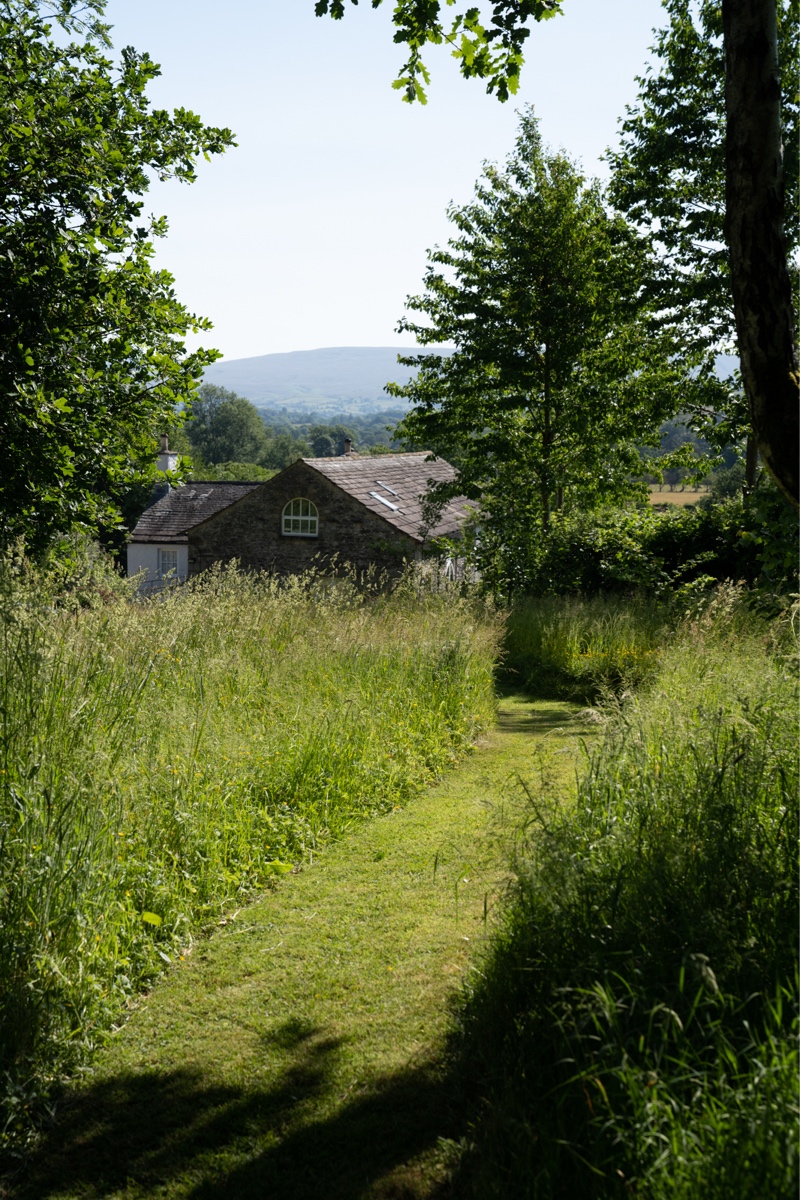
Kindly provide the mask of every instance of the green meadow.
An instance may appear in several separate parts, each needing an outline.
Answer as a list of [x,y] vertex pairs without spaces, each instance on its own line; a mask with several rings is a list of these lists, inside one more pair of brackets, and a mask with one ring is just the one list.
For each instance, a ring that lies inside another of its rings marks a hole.
[[411,583],[389,595],[365,596],[345,578],[333,588],[311,577],[280,584],[223,570],[149,602],[109,596],[97,607],[67,611],[43,575],[7,568],[2,579],[0,690],[0,996],[0,1070],[3,1081],[4,1139],[11,1148],[23,1146],[54,1084],[85,1063],[136,994],[185,953],[193,939],[358,822],[403,804],[460,757],[494,714],[493,673],[500,623],[483,604],[428,594]]
[[[525,786],[530,811],[515,858],[514,881],[487,952],[462,996],[453,1041],[453,1068],[470,1111],[468,1145],[459,1163],[457,1195],[484,1197],[606,1197],[632,1195],[659,1200],[695,1197],[792,1198],[798,1190],[798,722],[796,610],[768,623],[752,615],[743,589],[723,584],[715,595],[673,623],[646,672],[638,664],[648,649],[649,619],[638,631],[603,603],[585,605],[584,638],[569,638],[582,602],[569,602],[563,622],[531,603],[511,621],[516,641],[532,623],[530,642],[540,645],[542,627],[556,630],[561,662],[576,661],[575,686],[586,684],[582,657],[603,652],[622,681],[631,662],[641,682],[636,689],[608,690],[585,716],[599,734],[587,753],[572,801],[543,777]],[[608,642],[613,627],[620,629],[616,652]]]
[[730,584],[671,603],[608,597],[522,600],[504,614],[479,597],[432,590],[418,574],[385,592],[309,577],[281,583],[222,570],[146,603],[95,590],[95,606],[69,608],[43,577],[19,568],[3,576],[1,976],[6,1176],[24,1197],[249,1195],[411,1198],[780,1197],[797,1194],[797,614],[757,615],[744,589]]

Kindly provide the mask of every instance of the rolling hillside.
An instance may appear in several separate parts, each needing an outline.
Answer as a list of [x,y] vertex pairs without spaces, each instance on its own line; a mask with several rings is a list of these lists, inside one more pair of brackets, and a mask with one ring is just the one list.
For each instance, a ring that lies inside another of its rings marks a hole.
[[[407,407],[403,401],[387,395],[384,389],[388,381],[404,383],[412,373],[411,369],[397,364],[398,353],[413,353],[420,348],[405,346],[383,347],[332,347],[313,350],[270,354],[214,363],[205,372],[204,381],[224,387],[250,400],[260,408],[268,410],[287,408],[293,412],[328,416],[348,414],[359,415],[401,410]],[[718,356],[717,371],[723,377],[731,375],[739,361],[730,356]]]
[[413,347],[339,347],[265,355],[215,363],[205,371],[206,381],[229,389],[249,399],[260,408],[287,408],[324,414],[343,413],[364,414],[405,407],[404,402],[388,396],[384,390],[387,381],[405,382],[411,373],[410,369],[399,365],[396,358],[399,352],[413,352]]

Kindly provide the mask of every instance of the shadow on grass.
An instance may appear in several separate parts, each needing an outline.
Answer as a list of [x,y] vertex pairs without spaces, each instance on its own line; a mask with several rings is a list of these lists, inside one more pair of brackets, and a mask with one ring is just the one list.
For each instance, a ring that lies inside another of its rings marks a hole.
[[580,677],[551,665],[542,665],[536,670],[532,669],[525,673],[506,665],[496,676],[495,686],[496,694],[501,702],[504,696],[536,695],[537,703],[550,702],[556,705],[565,703],[583,706],[596,702],[602,690],[600,680]]
[[61,1110],[57,1127],[50,1132],[11,1193],[20,1200],[43,1200],[54,1196],[85,1197],[178,1195],[196,1200],[312,1200],[353,1200],[367,1195],[395,1200],[421,1195],[412,1176],[393,1173],[452,1134],[454,1119],[447,1080],[427,1064],[385,1077],[363,1092],[336,1098],[333,1075],[340,1043],[320,1029],[290,1023],[270,1039],[276,1050],[292,1050],[292,1065],[272,1087],[216,1085],[194,1069],[121,1075],[81,1090]]
[[[500,693],[498,710],[496,716],[497,726],[502,732],[513,733],[526,733],[539,738],[554,730],[571,725],[575,720],[575,713],[565,706],[564,702],[540,703],[534,708],[527,706],[510,711],[503,709],[503,693]],[[504,695],[520,695],[509,690]]]

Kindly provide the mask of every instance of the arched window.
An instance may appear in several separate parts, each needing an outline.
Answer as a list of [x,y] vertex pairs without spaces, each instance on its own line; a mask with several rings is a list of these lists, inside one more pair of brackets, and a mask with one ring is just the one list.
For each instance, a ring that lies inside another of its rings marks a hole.
[[283,510],[282,519],[282,533],[287,536],[314,537],[318,536],[318,525],[319,521],[317,508],[311,501],[301,498],[296,498],[289,502]]

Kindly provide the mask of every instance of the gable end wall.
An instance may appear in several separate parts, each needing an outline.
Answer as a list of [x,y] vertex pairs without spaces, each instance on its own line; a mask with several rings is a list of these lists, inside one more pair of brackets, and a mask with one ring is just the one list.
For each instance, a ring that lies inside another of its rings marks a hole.
[[[414,557],[421,545],[380,518],[304,463],[297,462],[236,503],[189,531],[188,574],[195,575],[215,564],[236,558],[244,569],[269,571],[279,575],[296,574],[314,566],[324,569],[335,555],[340,562],[350,562],[361,572],[371,565],[394,574],[401,570],[404,561]],[[280,533],[283,507],[294,498],[307,498],[315,504],[319,513],[319,534],[318,538],[288,537]]]

